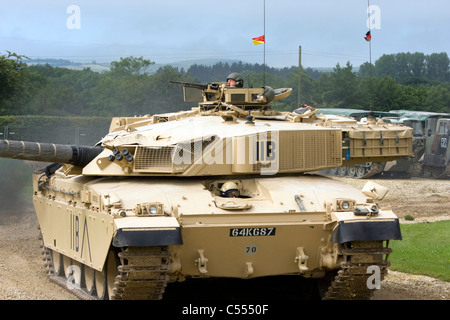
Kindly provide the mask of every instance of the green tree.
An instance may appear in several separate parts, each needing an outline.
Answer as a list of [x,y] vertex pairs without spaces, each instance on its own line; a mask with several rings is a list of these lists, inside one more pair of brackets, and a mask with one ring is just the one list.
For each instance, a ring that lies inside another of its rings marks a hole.
[[439,112],[450,113],[450,83],[447,82],[443,83],[438,84],[440,85],[433,86],[428,89],[427,95],[424,102],[423,108],[432,111]]
[[447,53],[444,52],[440,53],[434,53],[426,57],[426,77],[430,80],[443,81],[447,82],[450,81],[450,72],[449,67],[450,61]]
[[396,80],[397,77],[397,67],[396,60],[394,55],[383,55],[375,62],[374,75],[378,77],[389,76]]
[[409,58],[410,72],[412,77],[417,78],[423,78],[425,75],[426,67],[425,58],[425,54],[419,52],[415,52],[417,53],[409,54]]
[[36,91],[28,104],[29,113],[44,115],[84,115],[88,106],[88,101],[93,98],[91,90],[99,83],[102,76],[100,73],[94,72],[89,69],[81,70],[72,70],[60,67],[52,67],[48,65],[42,66],[37,65],[29,67],[31,77],[30,78],[34,85]]
[[423,85],[416,87],[405,85],[401,85],[401,103],[399,109],[404,109],[415,110],[422,111],[420,110],[431,111],[435,111],[432,109],[426,109],[426,102],[428,94],[427,93],[427,87]]
[[331,79],[331,73],[329,72],[324,72],[320,77],[317,84],[317,89],[315,93],[315,99],[313,100],[317,101],[317,105],[324,108],[334,107],[333,98],[333,87]]
[[197,79],[192,77],[189,73],[183,74],[176,68],[169,66],[165,66],[159,69],[156,74],[151,77],[151,84],[148,102],[147,113],[159,113],[179,111],[187,107],[187,105],[196,106],[196,103],[185,103],[184,101],[182,85],[172,84],[168,81],[191,82],[198,82]]
[[28,88],[29,73],[26,67],[26,63],[22,61],[26,57],[7,51],[7,55],[0,55],[0,114],[2,115],[25,114],[24,104],[30,97],[30,92]]
[[358,76],[361,78],[374,76],[373,75],[375,74],[373,74],[375,66],[374,65],[369,63],[370,62],[366,62],[359,66]]
[[352,65],[348,61],[345,68],[340,67],[339,62],[334,69],[334,72],[330,74],[331,88],[332,90],[331,97],[334,107],[341,108],[353,108],[357,107],[357,97],[355,91],[357,84],[357,78],[356,74],[352,70]]
[[385,77],[381,78],[374,78],[372,86],[373,110],[386,111],[396,109],[400,109],[401,101],[402,97],[401,96],[402,92],[400,87],[395,81],[392,77]]
[[135,57],[127,57],[125,58],[120,58],[120,61],[115,61],[111,62],[111,72],[115,75],[135,75],[142,74],[146,72],[149,66],[155,63],[142,57],[137,58]]
[[308,70],[302,69],[301,80],[301,91],[300,102],[299,100],[298,93],[299,75],[298,70],[293,69],[288,75],[288,78],[283,87],[292,88],[293,90],[292,94],[287,98],[279,101],[285,103],[288,110],[292,111],[300,105],[306,104],[311,106],[318,105],[316,98],[317,82],[308,74]]

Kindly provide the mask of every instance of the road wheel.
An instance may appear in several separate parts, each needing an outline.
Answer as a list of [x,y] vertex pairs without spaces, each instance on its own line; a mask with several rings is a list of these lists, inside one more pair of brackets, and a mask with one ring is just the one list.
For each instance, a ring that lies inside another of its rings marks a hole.
[[349,166],[347,169],[347,176],[350,177],[355,177],[356,173],[356,167],[354,166]]
[[355,175],[358,178],[362,178],[366,175],[367,171],[368,171],[366,167],[360,166],[356,166]]
[[423,178],[424,176],[426,178],[431,177],[431,167],[427,166],[423,166]]
[[51,254],[50,254],[53,266],[54,272],[55,275],[59,276],[63,274],[63,270],[62,255],[59,253],[53,250],[49,250],[51,251]]
[[342,176],[340,177],[346,176],[347,172],[347,167],[341,167],[337,168],[337,176]]
[[114,295],[113,289],[114,287],[114,283],[116,280],[116,276],[118,275],[118,271],[119,259],[117,254],[112,250],[110,250],[108,255],[107,262],[107,286],[108,296],[112,299]]
[[72,259],[71,258],[64,255],[63,256],[62,260],[63,262],[64,274],[66,278],[70,278],[69,277],[72,273],[72,269],[70,267],[72,263]]
[[102,300],[108,300],[107,289],[106,271],[106,267],[105,266],[102,271],[95,270],[95,290],[97,294],[97,297]]
[[84,268],[84,275],[86,290],[89,294],[93,295],[95,292],[95,271],[94,269],[90,267],[85,265]]

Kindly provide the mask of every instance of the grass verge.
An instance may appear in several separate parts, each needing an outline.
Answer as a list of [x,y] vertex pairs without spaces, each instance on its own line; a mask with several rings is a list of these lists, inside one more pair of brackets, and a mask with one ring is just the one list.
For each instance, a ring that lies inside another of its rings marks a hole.
[[401,228],[403,240],[399,241],[391,241],[390,246],[393,251],[389,258],[391,265],[390,269],[392,270],[414,274],[424,275],[450,282],[450,220],[427,223],[401,224]]

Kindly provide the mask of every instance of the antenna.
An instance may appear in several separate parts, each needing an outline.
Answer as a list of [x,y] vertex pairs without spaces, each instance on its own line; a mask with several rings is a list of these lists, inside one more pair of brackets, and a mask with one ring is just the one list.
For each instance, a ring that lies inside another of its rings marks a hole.
[[372,67],[371,58],[371,29],[370,12],[370,0],[367,1],[368,5],[367,9],[368,17],[368,21],[369,33],[370,37],[368,41],[369,43],[369,64],[370,62],[369,68],[370,66],[369,73],[370,77],[372,74],[372,70],[371,65]]

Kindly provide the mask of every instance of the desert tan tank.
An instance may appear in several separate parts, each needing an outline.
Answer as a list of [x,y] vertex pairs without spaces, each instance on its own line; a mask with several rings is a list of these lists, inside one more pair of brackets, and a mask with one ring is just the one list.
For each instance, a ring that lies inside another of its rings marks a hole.
[[183,84],[186,99],[200,101],[197,107],[175,113],[126,118],[113,118],[109,132],[96,147],[79,147],[4,140],[0,142],[0,157],[58,162],[33,174],[33,200],[42,235],[44,258],[48,266],[49,278],[69,288],[81,298],[104,299],[163,299],[177,282],[192,283],[201,279],[262,279],[275,277],[308,278],[320,280],[323,299],[369,299],[374,290],[372,279],[381,280],[388,265],[388,241],[401,239],[398,219],[391,210],[377,204],[388,190],[370,181],[361,192],[337,180],[306,172],[372,161],[387,161],[412,154],[412,130],[407,126],[375,123],[359,124],[348,118],[318,115],[315,108],[305,106],[292,112],[278,112],[271,109],[270,102],[290,95],[291,88],[230,88],[224,82],[204,85]]

